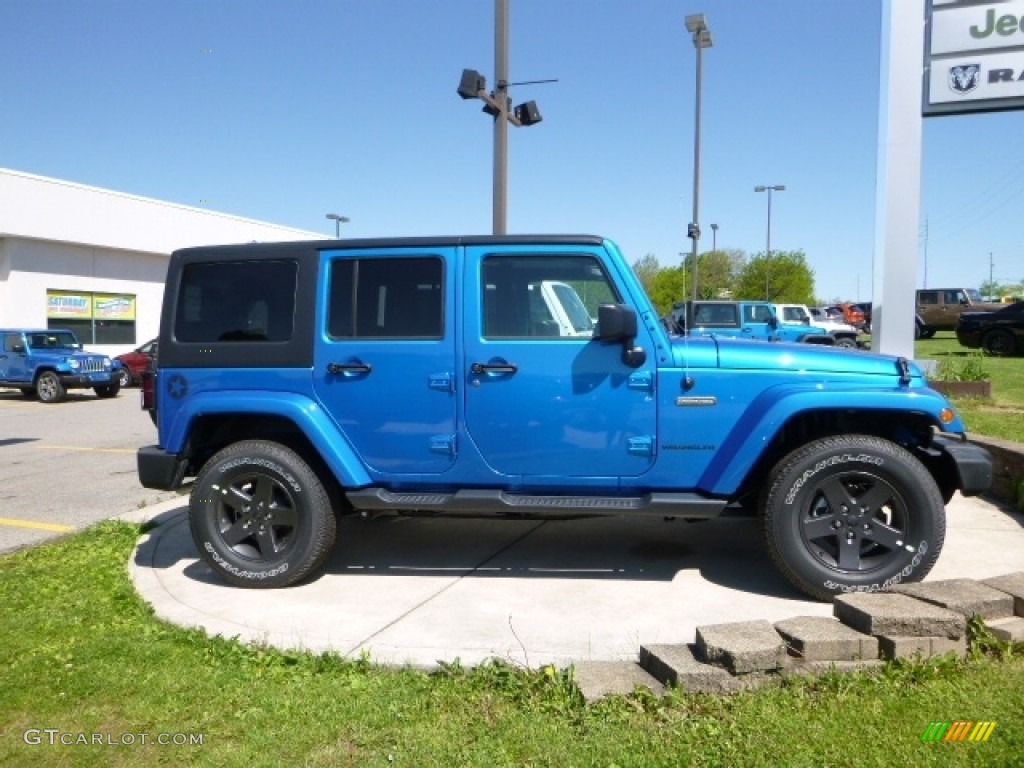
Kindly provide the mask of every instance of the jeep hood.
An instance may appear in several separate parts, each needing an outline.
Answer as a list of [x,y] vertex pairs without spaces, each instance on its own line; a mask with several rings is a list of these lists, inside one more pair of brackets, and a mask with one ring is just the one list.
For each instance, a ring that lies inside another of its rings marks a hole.
[[[676,363],[681,367],[698,368],[715,368],[739,370],[766,370],[775,372],[782,370],[811,373],[831,373],[893,377],[901,375],[901,365],[898,357],[848,349],[802,343],[772,342],[727,338],[701,337],[674,337],[672,346]],[[906,361],[908,373],[913,378],[923,378],[921,370],[911,361]]]

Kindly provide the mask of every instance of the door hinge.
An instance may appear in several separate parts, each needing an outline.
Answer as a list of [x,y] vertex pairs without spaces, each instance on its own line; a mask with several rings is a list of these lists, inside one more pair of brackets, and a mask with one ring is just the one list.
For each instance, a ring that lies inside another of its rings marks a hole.
[[433,373],[429,375],[429,380],[428,385],[430,389],[438,391],[450,393],[454,392],[455,387],[454,385],[455,379],[451,372],[442,372],[440,373]]
[[652,437],[648,436],[633,437],[628,439],[628,446],[627,451],[630,455],[642,457],[650,457],[654,455],[654,441]]
[[452,456],[456,455],[456,439],[455,435],[436,435],[430,437],[430,452],[438,454]]
[[628,387],[631,389],[651,393],[654,389],[654,378],[652,372],[648,371],[639,371],[631,374],[628,378]]

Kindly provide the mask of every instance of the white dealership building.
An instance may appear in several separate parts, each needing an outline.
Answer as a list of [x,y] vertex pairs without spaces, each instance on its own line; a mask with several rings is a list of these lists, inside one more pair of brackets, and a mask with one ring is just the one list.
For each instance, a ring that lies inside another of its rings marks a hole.
[[170,252],[182,247],[257,241],[265,242],[319,239],[324,235],[212,211],[0,168],[0,328],[72,328],[89,349],[112,354],[127,352],[157,335],[166,269]]

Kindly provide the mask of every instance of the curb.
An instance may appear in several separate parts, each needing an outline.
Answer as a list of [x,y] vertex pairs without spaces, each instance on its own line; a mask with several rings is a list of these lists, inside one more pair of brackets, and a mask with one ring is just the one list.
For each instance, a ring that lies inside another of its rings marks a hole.
[[961,579],[900,585],[887,592],[837,595],[833,603],[834,618],[803,616],[772,623],[763,620],[697,627],[695,644],[641,646],[638,662],[583,662],[573,666],[575,683],[588,703],[613,695],[631,695],[639,685],[660,696],[672,685],[688,693],[723,694],[734,693],[780,682],[788,675],[846,671],[878,672],[886,661],[954,653],[962,658],[967,652],[967,620],[980,617],[998,640],[1024,643],[1024,570],[980,581]]

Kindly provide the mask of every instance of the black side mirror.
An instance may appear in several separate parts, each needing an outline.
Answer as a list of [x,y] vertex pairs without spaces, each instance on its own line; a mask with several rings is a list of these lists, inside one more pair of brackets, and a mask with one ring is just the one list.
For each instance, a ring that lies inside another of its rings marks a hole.
[[598,327],[594,337],[602,341],[621,342],[623,346],[622,360],[625,365],[632,368],[638,368],[646,362],[646,351],[634,344],[637,333],[637,320],[635,310],[625,305],[619,304],[601,304],[598,308]]
[[25,354],[26,350],[25,345],[20,343],[12,345],[12,352],[19,354]]

